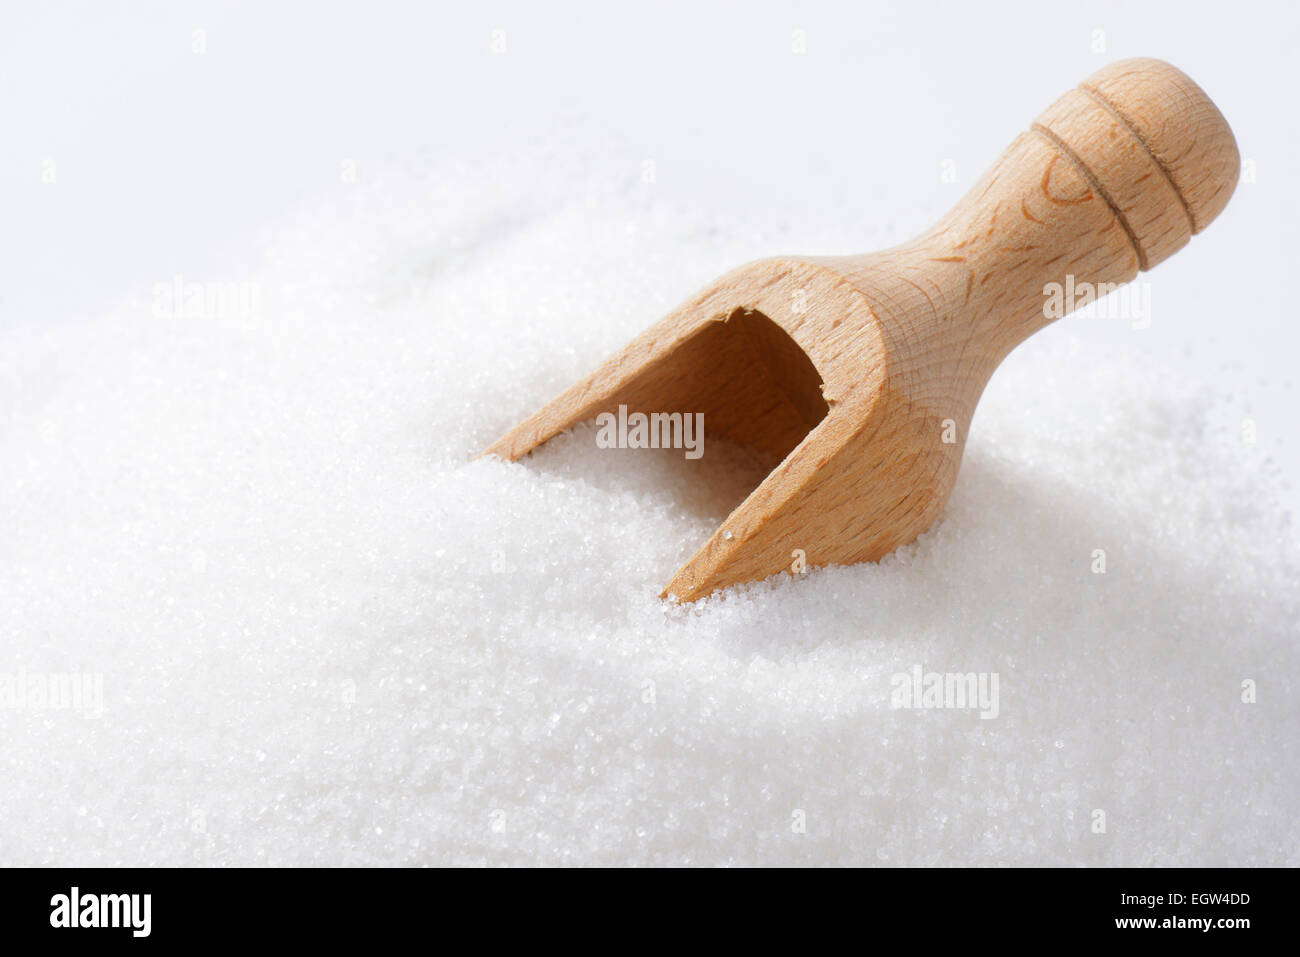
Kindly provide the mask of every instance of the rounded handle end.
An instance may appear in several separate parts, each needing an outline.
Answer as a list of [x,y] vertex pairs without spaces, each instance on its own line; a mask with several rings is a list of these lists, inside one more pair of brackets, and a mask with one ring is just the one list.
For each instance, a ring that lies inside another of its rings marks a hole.
[[1224,209],[1237,184],[1240,166],[1239,151],[1230,126],[1215,104],[1193,80],[1173,66],[1158,59],[1140,58],[1116,62],[1097,71],[1081,84],[1084,90],[1104,99],[1132,128],[1166,172],[1187,207],[1195,234],[1203,229]]
[[1150,268],[1173,253],[1208,225],[1225,207],[1237,184],[1241,159],[1230,127],[1211,99],[1183,72],[1160,60],[1145,58],[1119,61],[1097,71],[1046,110],[1034,126],[1072,160],[1111,207],[1133,245],[1142,269]]

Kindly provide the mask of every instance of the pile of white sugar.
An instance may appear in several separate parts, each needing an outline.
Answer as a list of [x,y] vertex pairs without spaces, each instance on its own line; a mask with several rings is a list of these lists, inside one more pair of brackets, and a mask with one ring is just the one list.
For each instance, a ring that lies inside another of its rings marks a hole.
[[[461,173],[427,187],[369,188],[346,205],[280,231],[243,289],[153,290],[97,321],[44,333],[9,330],[0,340],[0,859],[9,864],[1054,864],[1131,865],[1300,864],[1297,662],[1300,556],[1269,477],[1229,405],[1180,375],[1126,361],[1121,338],[1096,344],[1088,320],[1070,320],[1017,352],[995,376],[975,421],[960,480],[943,520],[919,541],[877,565],[834,568],[733,590],[692,607],[668,606],[656,593],[756,478],[729,450],[708,445],[697,463],[676,452],[598,450],[590,425],[552,442],[522,464],[470,457],[716,273],[788,242],[658,209],[634,185],[557,205],[506,176]],[[973,675],[997,707],[896,707],[902,686]]]

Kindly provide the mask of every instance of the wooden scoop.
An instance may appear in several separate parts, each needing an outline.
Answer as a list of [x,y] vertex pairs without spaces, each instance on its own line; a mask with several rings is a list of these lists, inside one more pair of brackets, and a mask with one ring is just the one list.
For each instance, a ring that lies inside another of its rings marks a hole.
[[930,527],[953,488],[975,405],[995,367],[1017,344],[1050,321],[1044,306],[1051,283],[1122,284],[1169,257],[1218,215],[1233,194],[1240,160],[1230,127],[1210,99],[1182,72],[1156,59],[1134,59],[1106,66],[1052,104],[947,216],[922,236],[889,250],[859,256],[772,258],[740,267],[694,297],[485,450],[513,461],[565,429],[623,405],[636,412],[703,412],[707,432],[769,453],[781,462],[673,577],[663,593],[690,602],[727,585],[766,578],[802,559],[809,565],[876,561]]

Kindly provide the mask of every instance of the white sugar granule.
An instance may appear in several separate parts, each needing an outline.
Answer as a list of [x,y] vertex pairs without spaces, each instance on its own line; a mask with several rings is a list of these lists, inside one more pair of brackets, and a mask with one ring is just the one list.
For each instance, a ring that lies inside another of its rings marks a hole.
[[[102,715],[13,701],[0,711],[0,859],[11,864],[755,863],[1204,865],[1297,864],[1297,547],[1259,462],[1228,427],[1223,401],[1159,368],[1134,369],[1117,337],[1098,345],[1075,319],[1019,350],[996,376],[978,413],[958,486],[939,526],[886,561],[743,587],[688,608],[660,603],[658,589],[760,476],[741,453],[708,443],[704,457],[597,449],[589,425],[552,442],[523,464],[471,460],[471,455],[718,272],[784,243],[681,218],[619,191],[557,206],[484,172],[443,178],[436,188],[375,189],[350,207],[280,231],[257,277],[257,306],[166,316],[147,295],[97,322],[45,334],[11,331],[0,342],[0,674],[102,676]],[[996,673],[999,711],[891,709],[892,676],[912,671]]]

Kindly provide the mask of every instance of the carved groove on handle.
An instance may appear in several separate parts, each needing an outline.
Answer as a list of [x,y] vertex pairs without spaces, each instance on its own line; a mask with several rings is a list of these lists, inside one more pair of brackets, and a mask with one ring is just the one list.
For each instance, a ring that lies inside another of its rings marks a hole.
[[1079,89],[1091,97],[1128,129],[1148,153],[1177,197],[1187,219],[1191,232],[1196,235],[1200,230],[1190,206],[1167,166],[1152,148],[1150,144],[1137,125],[1119,108],[1094,87],[1085,82],[1080,84]]
[[1043,137],[1073,164],[1095,192],[1107,203],[1133,248],[1138,260],[1140,269],[1146,271],[1149,267],[1146,253],[1129,223],[1124,213],[1104,188],[1096,175],[1063,139],[1042,123],[1036,122],[1031,125],[1031,131]]

